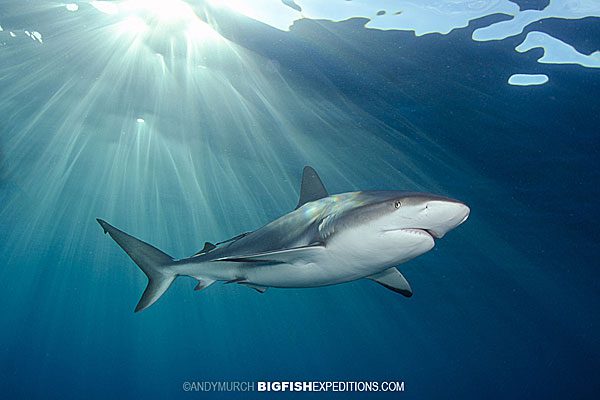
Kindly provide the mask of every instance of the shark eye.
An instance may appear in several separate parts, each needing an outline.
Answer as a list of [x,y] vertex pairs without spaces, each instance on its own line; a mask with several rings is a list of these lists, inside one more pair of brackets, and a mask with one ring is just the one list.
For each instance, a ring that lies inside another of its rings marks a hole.
[[394,205],[395,209],[397,209],[401,207],[402,205],[401,201],[397,200],[398,201],[395,201]]

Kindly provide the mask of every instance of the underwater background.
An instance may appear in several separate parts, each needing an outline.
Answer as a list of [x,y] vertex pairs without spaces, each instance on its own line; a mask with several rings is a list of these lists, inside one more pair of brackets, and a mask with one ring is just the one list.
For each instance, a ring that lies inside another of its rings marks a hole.
[[[405,381],[404,393],[319,393],[322,397],[367,398],[554,398],[593,399],[600,393],[600,319],[599,218],[600,94],[598,1],[477,1],[439,0],[390,2],[240,1],[61,2],[1,0],[0,5],[0,383],[0,398],[288,398],[298,393],[189,393],[182,390],[183,381],[371,380]],[[192,278],[179,278],[158,303],[142,313],[132,313],[147,279],[96,223],[97,216],[179,258],[196,253],[206,241],[219,241],[259,227],[296,207],[303,165],[313,165],[331,193],[372,189],[424,191],[461,199],[472,208],[469,220],[438,242],[432,251],[399,267],[415,291],[409,300],[366,280],[315,289],[272,289],[263,295],[242,286],[217,284],[199,293]],[[482,40],[483,28],[520,18],[527,20],[522,32]],[[532,31],[547,33],[542,43],[525,52],[514,51]],[[509,85],[511,75],[544,74],[543,84]],[[405,25],[391,26],[377,19],[393,15]]]

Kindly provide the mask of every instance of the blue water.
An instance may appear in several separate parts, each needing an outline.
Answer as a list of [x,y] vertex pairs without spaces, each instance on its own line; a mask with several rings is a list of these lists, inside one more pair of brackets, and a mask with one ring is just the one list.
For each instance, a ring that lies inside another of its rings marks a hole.
[[[300,21],[287,33],[241,16],[215,14],[226,45],[211,43],[192,49],[176,34],[137,40],[109,34],[114,21],[81,4],[80,17],[42,2],[7,2],[0,10],[2,33],[34,26],[45,35],[43,44],[18,36],[0,48],[0,398],[238,398],[236,393],[186,393],[181,388],[184,381],[371,380],[405,381],[405,393],[355,394],[351,397],[435,399],[550,398],[593,399],[600,390],[600,273],[598,268],[600,80],[598,71],[574,65],[539,65],[540,49],[520,55],[513,50],[525,34],[497,42],[473,42],[472,29],[505,17],[490,16],[447,35],[433,34],[417,38],[410,32],[366,30],[363,21]],[[271,289],[264,295],[238,285],[216,284],[199,294],[192,279],[180,277],[160,301],[143,313],[132,313],[145,285],[145,277],[94,221],[98,216],[180,258],[196,253],[205,241],[219,241],[260,226],[295,208],[303,165],[317,168],[330,193],[371,189],[428,191],[461,199],[471,206],[470,220],[439,241],[432,251],[400,267],[415,292],[409,300],[366,280],[316,289]],[[587,55],[600,47],[598,19],[576,21],[546,20],[526,29],[548,29]],[[549,73],[551,82],[539,87],[509,87],[507,77],[518,71]],[[286,398],[297,394],[252,394],[257,398]],[[320,396],[348,398],[348,394],[325,393]]]

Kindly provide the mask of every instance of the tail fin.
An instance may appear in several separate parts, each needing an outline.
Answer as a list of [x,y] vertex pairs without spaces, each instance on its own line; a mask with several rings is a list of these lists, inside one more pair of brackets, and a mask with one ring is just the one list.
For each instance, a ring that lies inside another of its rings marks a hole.
[[148,307],[158,300],[166,291],[170,286],[176,277],[176,274],[163,267],[173,262],[171,257],[153,246],[131,236],[100,219],[96,219],[105,232],[103,233],[108,233],[119,246],[123,249],[148,277],[148,284],[142,296],[135,309],[135,313],[141,311]]

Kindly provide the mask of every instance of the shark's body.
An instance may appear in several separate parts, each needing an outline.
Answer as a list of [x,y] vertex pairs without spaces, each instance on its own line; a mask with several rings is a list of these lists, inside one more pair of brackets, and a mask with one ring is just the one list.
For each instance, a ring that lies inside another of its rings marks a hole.
[[296,209],[255,231],[242,234],[224,242],[213,244],[207,242],[202,250],[192,257],[176,260],[157,249],[121,231],[102,220],[97,220],[103,228],[130,256],[149,277],[149,284],[136,308],[139,311],[153,304],[168,288],[178,275],[195,277],[199,282],[196,290],[202,289],[217,281],[242,284],[263,292],[269,287],[292,288],[312,287],[336,284],[364,278],[370,278],[390,289],[407,296],[413,295],[410,285],[395,267],[430,250],[434,245],[434,238],[440,238],[447,232],[466,220],[470,210],[466,205],[455,200],[428,194],[391,191],[354,192],[329,196],[313,168],[306,167],[303,175],[300,200]]

